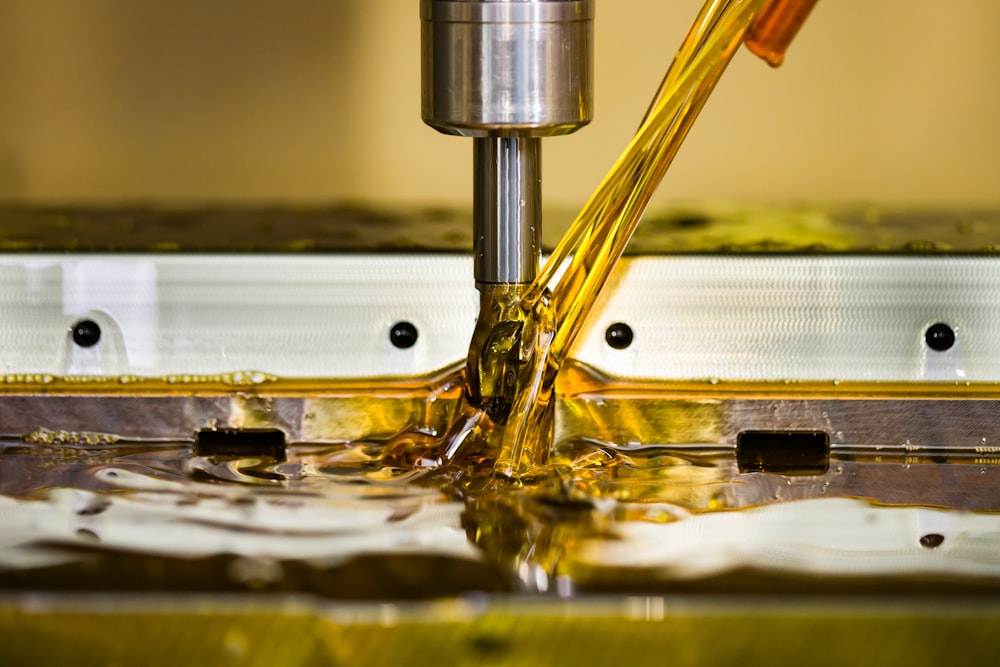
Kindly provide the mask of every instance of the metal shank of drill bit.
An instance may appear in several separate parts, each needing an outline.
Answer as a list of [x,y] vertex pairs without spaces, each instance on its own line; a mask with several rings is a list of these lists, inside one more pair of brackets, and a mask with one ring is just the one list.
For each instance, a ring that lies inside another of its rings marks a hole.
[[525,137],[490,137],[474,139],[474,236],[475,278],[478,283],[531,283],[538,269],[541,223],[541,174],[540,139]]

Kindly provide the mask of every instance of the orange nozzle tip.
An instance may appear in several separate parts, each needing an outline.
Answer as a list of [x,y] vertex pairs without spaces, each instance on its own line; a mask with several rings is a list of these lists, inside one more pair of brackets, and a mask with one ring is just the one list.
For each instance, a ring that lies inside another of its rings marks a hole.
[[753,20],[744,43],[750,51],[763,59],[774,68],[783,64],[785,54],[791,42],[802,26],[818,0],[772,0],[764,6]]
[[753,42],[746,42],[746,46],[749,51],[762,59],[769,65],[774,68],[778,68],[783,64],[785,57],[784,52],[780,52],[763,48],[759,43]]

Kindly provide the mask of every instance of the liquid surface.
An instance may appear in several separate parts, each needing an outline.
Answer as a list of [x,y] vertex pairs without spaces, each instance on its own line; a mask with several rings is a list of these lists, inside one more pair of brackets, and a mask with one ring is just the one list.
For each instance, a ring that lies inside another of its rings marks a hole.
[[391,443],[292,444],[285,458],[197,456],[190,443],[129,443],[90,434],[65,435],[0,444],[0,583],[6,589],[302,592],[338,599],[430,598],[472,592],[533,592],[566,596],[601,591],[771,593],[997,592],[1000,588],[1000,517],[994,479],[1000,472],[996,459],[958,451],[945,463],[939,457],[834,456],[826,473],[803,476],[740,472],[733,451],[716,447],[627,447],[580,441],[564,442],[532,478],[502,485],[465,467],[403,460]]

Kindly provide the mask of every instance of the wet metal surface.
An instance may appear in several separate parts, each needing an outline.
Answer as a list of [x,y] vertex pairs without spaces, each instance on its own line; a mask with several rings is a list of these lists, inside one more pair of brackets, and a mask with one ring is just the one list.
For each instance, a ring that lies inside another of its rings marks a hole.
[[[363,252],[470,252],[472,247],[471,211],[445,208],[400,209],[348,204],[309,207],[117,206],[42,206],[0,202],[0,251],[37,252]],[[921,209],[886,209],[867,206],[827,208],[813,207],[750,207],[718,204],[650,210],[638,228],[625,254],[632,255],[710,253],[787,253],[994,254],[1000,246],[1000,212],[991,210]],[[542,236],[543,248],[550,251],[573,219],[570,212],[555,210],[546,212]]]

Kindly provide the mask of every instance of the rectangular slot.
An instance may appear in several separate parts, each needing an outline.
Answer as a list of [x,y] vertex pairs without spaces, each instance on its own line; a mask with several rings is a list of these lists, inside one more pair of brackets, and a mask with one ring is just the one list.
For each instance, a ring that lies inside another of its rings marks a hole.
[[286,445],[284,432],[279,429],[203,429],[197,433],[194,450],[195,454],[199,456],[246,457],[265,457],[280,461],[286,460]]
[[740,472],[764,472],[788,475],[817,475],[825,473],[829,467],[829,437],[825,432],[805,431],[744,431],[737,436],[737,459]]

